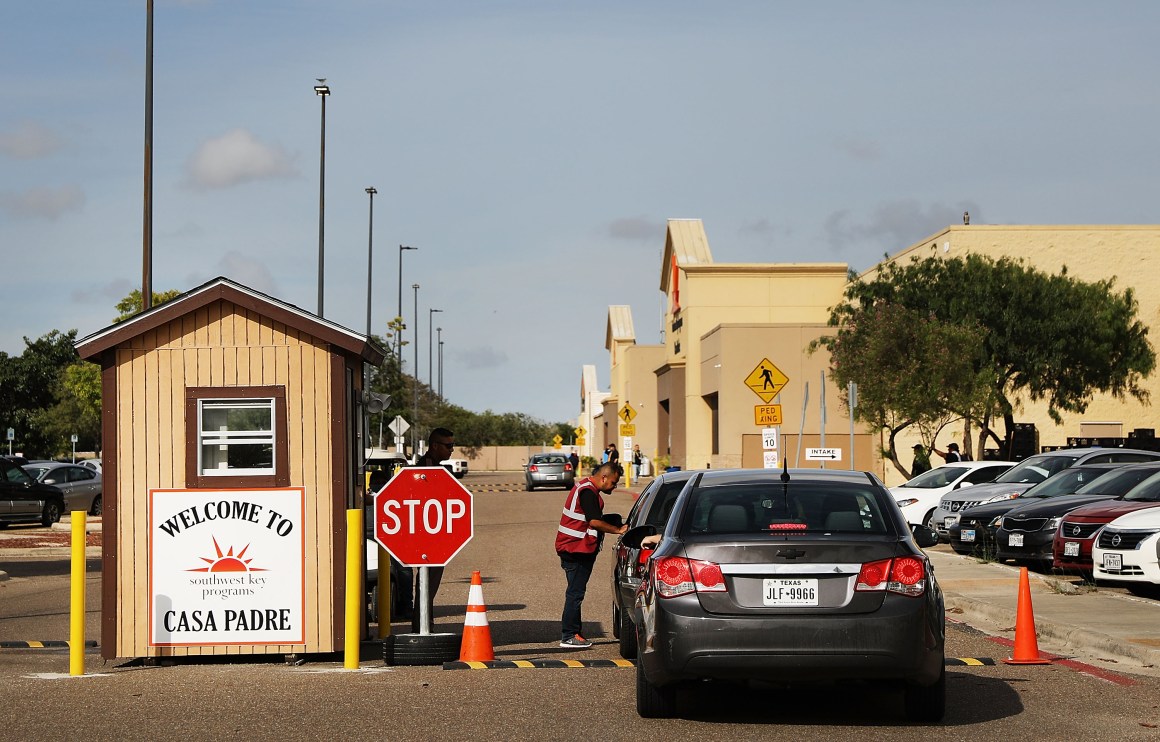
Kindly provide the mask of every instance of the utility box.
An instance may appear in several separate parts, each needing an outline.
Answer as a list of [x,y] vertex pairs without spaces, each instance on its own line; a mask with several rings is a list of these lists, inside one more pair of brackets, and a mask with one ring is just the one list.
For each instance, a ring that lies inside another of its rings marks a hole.
[[101,646],[104,658],[335,652],[344,648],[346,508],[362,507],[366,485],[361,475],[363,363],[380,364],[385,353],[364,336],[224,278],[217,278],[172,300],[80,340],[77,346],[81,358],[101,364],[104,502]]

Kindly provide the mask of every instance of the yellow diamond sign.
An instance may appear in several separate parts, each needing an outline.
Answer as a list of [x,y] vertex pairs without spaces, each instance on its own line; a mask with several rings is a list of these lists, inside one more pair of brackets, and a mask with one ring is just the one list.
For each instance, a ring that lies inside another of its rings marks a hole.
[[767,404],[773,400],[789,380],[773,363],[766,358],[761,361],[758,365],[746,378],[744,383]]
[[619,411],[619,416],[626,424],[631,423],[638,413],[626,402]]

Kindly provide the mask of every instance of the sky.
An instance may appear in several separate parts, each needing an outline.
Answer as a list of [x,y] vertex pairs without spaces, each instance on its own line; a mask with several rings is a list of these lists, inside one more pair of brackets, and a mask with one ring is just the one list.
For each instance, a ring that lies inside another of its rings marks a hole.
[[[715,262],[842,262],[859,271],[971,214],[971,224],[1154,224],[1160,176],[1158,2],[823,2],[648,0],[155,0],[152,286],[185,291],[221,275],[312,312],[318,309],[319,170],[322,109],[315,78],[326,78],[324,317],[361,333],[366,329],[368,248],[373,200],[372,332],[383,335],[400,302],[399,244],[420,248],[403,253],[402,303],[412,343],[417,285],[419,379],[431,378],[428,337],[443,336],[445,396],[468,410],[526,413],[550,422],[576,419],[583,364],[594,364],[602,389],[609,385],[605,331],[609,305],[630,305],[639,343],[659,343],[662,305],[659,283],[666,218],[702,218]],[[27,339],[75,328],[81,338],[111,324],[116,303],[142,283],[146,1],[40,0],[7,4],[0,30],[0,63],[10,83],[0,113],[0,352],[19,355]],[[411,373],[416,347],[405,348],[405,369]]]

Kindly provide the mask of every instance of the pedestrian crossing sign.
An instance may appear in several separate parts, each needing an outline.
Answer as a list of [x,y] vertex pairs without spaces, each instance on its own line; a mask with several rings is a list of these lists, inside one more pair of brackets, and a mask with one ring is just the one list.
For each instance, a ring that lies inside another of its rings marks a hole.
[[765,358],[758,365],[746,378],[744,383],[767,404],[771,402],[788,382],[790,380],[769,359]]

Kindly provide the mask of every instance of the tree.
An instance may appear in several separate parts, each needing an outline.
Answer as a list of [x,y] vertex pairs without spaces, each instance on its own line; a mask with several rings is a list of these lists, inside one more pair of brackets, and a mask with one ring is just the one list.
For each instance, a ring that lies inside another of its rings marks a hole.
[[15,428],[17,445],[28,455],[47,455],[57,450],[50,439],[34,420],[40,413],[56,404],[56,382],[61,370],[80,360],[74,345],[78,331],[72,330],[66,333],[54,330],[34,341],[24,338],[26,347],[21,356],[14,358],[4,355],[0,361],[0,414],[9,426]]
[[83,361],[78,361],[64,368],[55,382],[54,395],[58,401],[49,408],[38,411],[32,418],[34,426],[47,441],[50,447],[49,452],[54,455],[64,455],[72,450],[71,435],[78,435],[76,449],[84,451],[101,451],[101,374],[99,365]]
[[[140,289],[134,289],[130,294],[117,303],[116,308],[118,316],[113,320],[113,324],[118,324],[134,316],[142,311],[142,297]],[[152,306],[155,307],[182,295],[178,290],[169,290],[161,293],[153,292]]]
[[[1138,304],[1131,289],[1116,291],[1113,278],[1089,283],[1070,277],[1065,268],[1051,276],[1014,259],[969,255],[964,258],[941,259],[936,257],[884,264],[871,280],[857,280],[848,285],[843,302],[832,310],[830,324],[839,328],[837,336],[821,343],[837,354],[837,365],[858,363],[851,357],[841,362],[843,338],[854,335],[876,307],[898,306],[912,313],[911,320],[978,332],[956,340],[949,336],[948,354],[960,356],[970,372],[956,371],[964,397],[950,396],[937,403],[947,412],[978,425],[980,450],[988,439],[1010,445],[1015,413],[1024,401],[1046,402],[1050,418],[1061,423],[1063,412],[1083,413],[1097,392],[1122,399],[1128,395],[1146,404],[1149,394],[1140,384],[1155,368],[1155,353],[1147,338],[1147,327],[1137,318]],[[861,399],[876,385],[891,383],[927,389],[923,394],[934,395],[924,379],[942,374],[929,356],[922,361],[896,370],[905,378],[885,378],[864,364],[845,376],[858,382]],[[915,410],[884,393],[890,410],[906,420]],[[1006,432],[1002,440],[990,427],[996,417],[1003,417]],[[858,356],[860,347],[856,344],[848,355]],[[944,330],[927,328],[939,335]],[[910,353],[905,345],[898,352]]]

